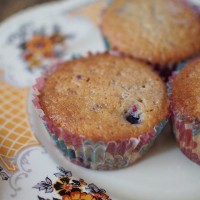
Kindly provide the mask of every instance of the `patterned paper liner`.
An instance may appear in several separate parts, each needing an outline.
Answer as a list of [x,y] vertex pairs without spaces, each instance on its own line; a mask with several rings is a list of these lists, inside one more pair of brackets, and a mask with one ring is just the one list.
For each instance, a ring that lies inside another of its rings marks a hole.
[[200,165],[200,122],[199,122],[195,120],[191,117],[184,117],[179,115],[179,113],[175,112],[174,107],[174,105],[172,97],[172,84],[180,70],[185,66],[188,61],[185,62],[180,64],[177,70],[173,74],[170,78],[168,84],[168,92],[171,104],[170,106],[171,111],[171,115],[173,127],[173,131],[178,145],[179,145],[181,151],[191,160],[196,163]]
[[107,143],[100,141],[95,143],[92,141],[65,131],[61,128],[56,126],[45,114],[42,110],[39,100],[39,96],[45,82],[45,78],[54,71],[59,65],[59,64],[50,68],[43,73],[41,77],[37,79],[37,83],[33,87],[33,97],[34,95],[33,103],[48,132],[56,144],[59,149],[61,150],[65,157],[73,163],[84,167],[99,170],[107,170],[123,168],[128,166],[132,164],[144,155],[148,151],[159,134],[166,124],[168,120],[168,115],[165,120],[161,120],[159,124],[152,130],[136,138],[131,138],[127,140],[111,141]]

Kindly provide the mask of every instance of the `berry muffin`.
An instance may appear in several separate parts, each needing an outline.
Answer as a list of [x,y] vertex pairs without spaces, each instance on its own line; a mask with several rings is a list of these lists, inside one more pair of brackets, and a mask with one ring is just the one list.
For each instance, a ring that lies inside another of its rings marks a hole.
[[172,76],[170,82],[170,96],[171,102],[172,118],[175,136],[180,148],[185,155],[193,161],[200,164],[200,58],[194,60],[189,62],[184,68]]
[[116,0],[111,2],[102,14],[101,27],[103,33],[112,49],[132,56],[156,65],[160,68],[172,68],[177,63],[185,60],[199,53],[200,51],[200,42],[199,38],[200,34],[200,14],[198,9],[188,1],[184,0]]
[[86,58],[81,58],[63,63],[53,68],[40,78],[34,87],[35,91],[35,98],[33,101],[39,113],[43,112],[42,118],[49,133],[68,159],[77,164],[88,168],[97,169],[112,169],[125,167],[133,163],[147,151],[166,123],[168,116],[168,111],[169,103],[167,97],[166,86],[160,77],[145,63],[125,57],[114,56],[104,52],[104,54],[90,55]]

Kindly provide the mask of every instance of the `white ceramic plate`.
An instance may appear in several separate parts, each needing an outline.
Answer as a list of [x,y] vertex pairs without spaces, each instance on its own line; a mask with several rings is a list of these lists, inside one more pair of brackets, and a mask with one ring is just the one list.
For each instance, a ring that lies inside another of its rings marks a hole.
[[107,192],[113,200],[180,200],[195,200],[200,199],[200,192],[199,188],[200,184],[200,179],[199,166],[192,162],[183,155],[178,148],[174,140],[174,138],[169,125],[168,125],[151,150],[141,161],[130,167],[124,169],[112,171],[94,171],[77,166],[69,162],[56,147],[38,118],[31,104],[30,106],[32,125],[36,136],[47,149],[50,155],[54,158],[55,162],[73,172],[76,177],[82,177],[89,182],[93,182],[100,187],[105,188]]
[[99,186],[105,188],[107,192],[113,200],[180,200],[196,200],[200,199],[200,192],[199,188],[200,184],[200,179],[199,166],[188,159],[178,149],[173,137],[169,125],[167,126],[150,151],[144,158],[132,166],[124,169],[112,171],[96,171],[77,166],[69,162],[56,147],[37,115],[31,103],[29,108],[31,115],[31,122],[36,136],[47,149],[50,155],[54,158],[55,162],[73,172],[76,177],[82,177],[89,182],[93,182]]
[[[43,153],[43,149],[39,147],[34,147],[36,152],[30,153],[30,149],[27,149],[20,154],[16,158],[18,166],[22,166],[16,174],[12,175],[8,184],[0,183],[0,199],[4,200],[17,199],[36,199],[37,193],[31,189],[39,180],[43,180],[50,172],[53,174],[55,166],[60,165],[71,171],[76,178],[83,178],[89,183],[95,183],[99,188],[104,188],[109,196],[114,200],[192,200],[200,200],[200,179],[199,166],[187,159],[180,151],[176,145],[169,126],[165,130],[161,136],[160,136],[151,150],[145,157],[134,165],[124,169],[112,171],[94,171],[77,166],[67,161],[56,147],[41,123],[32,106],[31,100],[29,103],[29,108],[31,124],[36,136],[46,148],[55,161],[51,161],[50,157]],[[46,4],[26,11],[18,14],[5,21],[0,27],[0,45],[7,48],[7,52],[15,52],[17,45],[6,46],[7,36],[11,35],[18,30],[18,26],[30,21],[34,23],[36,27],[43,23],[51,24],[49,19],[53,16],[55,22],[60,21],[58,15],[66,11],[74,8],[83,4],[82,0],[76,0],[57,3]],[[30,82],[35,74],[31,74],[26,71],[26,66],[21,64],[21,60],[10,59],[10,54],[8,53],[5,55],[3,51],[6,48],[1,48],[1,62],[0,66],[4,69],[6,77],[4,79],[13,85],[24,86],[30,85]],[[102,51],[104,47],[98,31],[95,32],[95,41],[99,43],[94,46],[94,41],[89,39],[94,38],[93,30],[97,30],[93,26],[86,37],[88,42],[82,46],[80,42],[75,48],[85,53],[89,48],[93,51]],[[7,194],[12,188],[19,196]],[[45,196],[44,190],[40,193]],[[22,76],[23,71],[23,78],[17,79]],[[41,151],[40,155],[36,151]],[[50,193],[48,198],[52,198]],[[92,1],[83,1],[87,3]],[[27,173],[30,173],[27,179]],[[16,187],[9,187],[14,185]],[[198,0],[193,1],[200,2]],[[16,52],[16,56],[19,54]]]

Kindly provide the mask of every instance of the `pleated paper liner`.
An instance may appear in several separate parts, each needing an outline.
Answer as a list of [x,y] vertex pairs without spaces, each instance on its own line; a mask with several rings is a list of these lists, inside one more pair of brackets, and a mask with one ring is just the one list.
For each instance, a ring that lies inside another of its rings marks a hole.
[[171,115],[173,127],[173,131],[178,145],[179,145],[181,151],[191,160],[196,163],[200,165],[200,122],[195,120],[191,117],[184,117],[182,116],[178,113],[174,111],[174,105],[172,97],[172,84],[180,70],[187,64],[189,60],[180,64],[179,65],[177,69],[170,78],[168,84],[168,92],[171,104]]

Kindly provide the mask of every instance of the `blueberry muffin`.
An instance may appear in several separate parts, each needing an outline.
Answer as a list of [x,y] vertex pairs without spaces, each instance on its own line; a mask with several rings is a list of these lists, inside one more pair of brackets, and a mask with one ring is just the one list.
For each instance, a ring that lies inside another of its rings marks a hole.
[[94,169],[110,169],[126,167],[134,162],[144,154],[149,148],[165,124],[168,117],[168,111],[169,103],[167,97],[166,86],[160,77],[146,64],[142,62],[122,56],[116,56],[106,53],[104,54],[91,55],[86,58],[82,58],[62,63],[58,66],[39,79],[35,87],[36,96],[34,100],[34,103],[38,110],[42,110],[44,114],[42,117],[48,131],[69,160],[82,166]]
[[177,63],[185,60],[199,53],[200,51],[200,42],[199,38],[200,34],[200,18],[199,9],[187,1],[185,0],[118,0],[113,0],[103,13],[101,23],[101,28],[111,48],[122,53],[130,55],[153,64],[157,64],[160,69],[173,67]]
[[173,123],[174,131],[177,141],[183,153],[189,158],[196,163],[200,164],[200,58],[194,60],[189,62],[182,70],[172,77],[170,82],[171,90],[171,106]]

